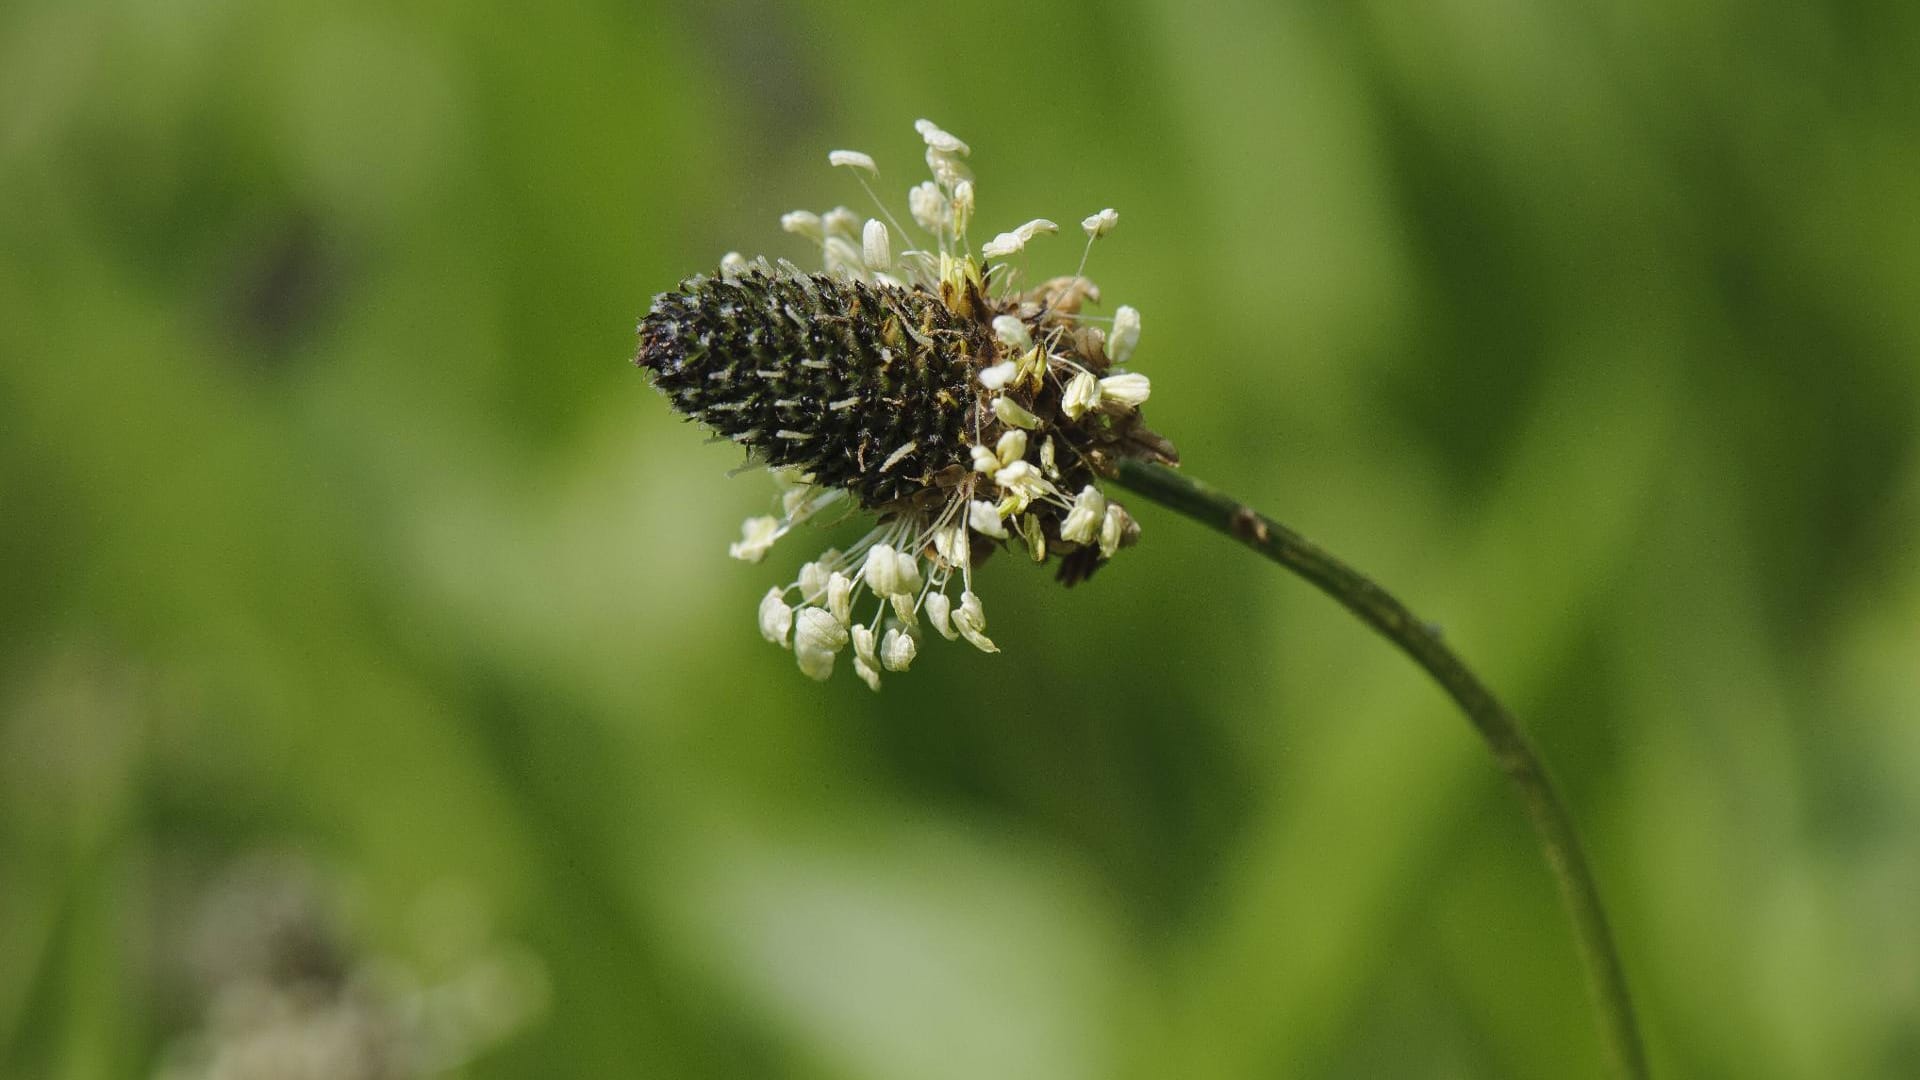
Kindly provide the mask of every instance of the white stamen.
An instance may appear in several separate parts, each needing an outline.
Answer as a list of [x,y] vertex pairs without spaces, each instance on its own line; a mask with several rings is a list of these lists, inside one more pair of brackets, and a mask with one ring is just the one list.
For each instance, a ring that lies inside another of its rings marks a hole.
[[898,551],[895,556],[896,567],[895,574],[900,586],[897,592],[891,595],[910,597],[916,596],[920,590],[922,583],[916,556],[906,551]]
[[994,477],[996,483],[1012,498],[1015,510],[1024,510],[1034,500],[1058,493],[1052,484],[1044,478],[1032,464],[1023,460],[1002,467]]
[[1100,398],[1100,387],[1098,379],[1089,372],[1081,371],[1070,380],[1062,394],[1061,407],[1063,413],[1070,419],[1077,420],[1091,409],[1098,405]]
[[971,448],[972,465],[975,471],[991,477],[1000,469],[1001,462],[992,449],[984,446],[976,445]]
[[1024,458],[1028,448],[1029,440],[1027,433],[1016,428],[1003,433],[996,444],[995,451],[999,463],[1004,466]]
[[1027,541],[1032,561],[1037,564],[1045,562],[1047,554],[1047,539],[1037,515],[1028,512],[1020,518],[1018,524],[1022,537]]
[[933,542],[936,554],[941,562],[948,568],[970,566],[970,544],[968,528],[963,524],[956,524],[935,530],[933,534]]
[[933,592],[926,599],[925,608],[929,621],[937,633],[947,640],[956,640],[958,636],[950,622],[951,600],[942,592]]
[[793,609],[784,602],[784,590],[778,586],[770,588],[761,602],[758,612],[759,629],[765,639],[784,648],[788,647],[788,634],[793,620]]
[[870,690],[877,693],[881,688],[881,683],[878,671],[864,659],[856,658],[854,662],[854,670],[857,676],[863,680]]
[[861,572],[862,578],[869,589],[879,596],[885,597],[899,592],[895,575],[894,549],[888,544],[876,544],[868,550]]
[[983,247],[983,255],[989,258],[999,258],[1019,253],[1038,234],[1058,232],[1058,225],[1045,219],[1033,219],[1012,231],[998,234]]
[[949,194],[955,191],[960,183],[969,182],[972,177],[970,170],[961,160],[960,156],[930,146],[925,152],[925,159],[929,169],[941,188]]
[[885,544],[878,544],[869,550],[862,572],[866,584],[876,595],[887,597],[898,595],[912,596],[918,591],[920,584],[917,561],[914,557]]
[[827,611],[816,607],[804,607],[798,613],[794,630],[794,652],[801,671],[814,680],[824,681],[831,677],[837,652],[847,645],[849,637],[846,627]]
[[876,651],[876,640],[873,631],[867,626],[863,624],[852,627],[851,638],[856,657],[875,667],[879,666]]
[[796,210],[782,215],[780,222],[783,231],[818,241],[823,240],[825,236],[821,216],[810,211]]
[[749,269],[749,263],[737,250],[725,253],[720,261],[720,269],[723,279],[734,280]]
[[1030,331],[1023,321],[1013,315],[998,315],[992,321],[992,327],[998,340],[1010,349],[1023,353],[1033,348],[1033,341]]
[[953,219],[952,209],[946,197],[932,181],[925,181],[909,190],[908,200],[910,212],[916,223],[928,231],[937,234],[945,234]]
[[917,439],[903,445],[889,455],[880,466],[879,471],[886,472],[914,451],[917,447]]
[[1091,239],[1096,239],[1109,233],[1117,226],[1118,216],[1117,211],[1111,208],[1107,208],[1082,220],[1083,229]]
[[983,369],[978,373],[978,379],[982,386],[991,391],[1000,391],[1018,375],[1018,366],[1015,361],[1007,360]]
[[906,626],[918,628],[918,614],[916,608],[916,596],[909,594],[896,594],[888,598],[896,617]]
[[1133,524],[1132,520],[1122,506],[1116,503],[1109,503],[1101,524],[1099,540],[1100,551],[1103,558],[1110,558],[1127,539],[1128,533]]
[[1014,231],[1016,236],[1024,243],[1029,242],[1038,235],[1057,233],[1059,226],[1055,223],[1046,219],[1034,219],[1020,226]]
[[1009,535],[993,503],[976,500],[969,503],[968,523],[973,530],[991,538],[1003,540],[1009,539]]
[[965,143],[929,120],[923,118],[915,121],[915,129],[922,137],[928,147],[946,154],[956,154],[963,157],[970,155],[970,147]]
[[827,584],[827,611],[844,627],[850,623],[853,582],[843,573],[836,571],[829,576]]
[[880,647],[880,658],[884,667],[889,671],[906,672],[917,653],[917,645],[914,638],[897,628],[889,628],[883,637]]
[[781,534],[781,526],[778,520],[770,516],[761,516],[748,519],[742,525],[742,540],[729,545],[729,555],[733,558],[753,563],[761,561]]
[[824,243],[824,264],[827,271],[858,280],[864,278],[867,272],[861,251],[849,240],[841,236],[828,236]]
[[883,270],[889,268],[892,264],[889,233],[886,225],[878,220],[869,218],[864,227],[862,236],[864,261],[869,268],[875,270]]
[[953,218],[953,226],[956,233],[965,233],[975,208],[975,199],[974,186],[971,180],[963,179],[954,185],[954,191],[952,200]]
[[830,566],[839,553],[830,551],[824,554],[817,560],[803,565],[799,571],[798,582],[803,601],[807,603],[818,603],[824,598],[831,572]]
[[997,646],[984,635],[985,622],[983,609],[979,598],[971,591],[963,591],[961,606],[952,613],[952,620],[958,633],[982,652],[993,653],[998,651]]
[[838,206],[827,212],[821,219],[823,230],[828,237],[838,237],[851,241],[859,236],[862,223],[861,218],[846,206]]
[[848,167],[862,170],[877,176],[877,165],[870,155],[857,151],[849,150],[832,150],[827,157],[831,167]]
[[1127,305],[1122,305],[1115,312],[1112,328],[1107,337],[1106,350],[1109,358],[1115,365],[1124,365],[1133,353],[1141,331],[1141,320],[1139,310]]
[[1150,397],[1150,382],[1147,376],[1135,372],[1104,377],[1100,381],[1101,396],[1103,400],[1117,403],[1130,409],[1137,408]]
[[781,497],[783,514],[790,525],[804,522],[817,508],[813,501],[814,493],[810,487],[803,486],[790,489],[783,493]]
[[1012,232],[1002,232],[982,246],[982,254],[987,258],[1004,258],[1019,253],[1024,247],[1024,241]]
[[1059,535],[1064,540],[1085,544],[1092,543],[1103,524],[1107,508],[1105,498],[1096,487],[1090,485],[1083,488],[1075,500],[1073,506],[1060,525]]

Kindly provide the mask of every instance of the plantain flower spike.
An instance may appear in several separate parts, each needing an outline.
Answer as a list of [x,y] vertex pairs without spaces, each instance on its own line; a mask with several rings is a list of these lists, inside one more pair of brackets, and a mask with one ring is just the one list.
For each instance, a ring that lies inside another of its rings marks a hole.
[[[1057,578],[1071,586],[1137,538],[1138,526],[1098,485],[1127,457],[1175,464],[1173,445],[1143,424],[1147,377],[1123,368],[1139,340],[1139,313],[1123,305],[1110,322],[1083,313],[1100,291],[1079,273],[1026,286],[1015,261],[1038,235],[1058,231],[1049,219],[1031,219],[974,248],[968,235],[976,198],[968,144],[928,120],[917,121],[931,178],[908,191],[908,229],[885,207],[865,221],[846,208],[783,215],[782,229],[814,247],[822,270],[728,253],[716,274],[692,276],[656,298],[639,326],[638,364],[678,412],[745,448],[750,462],[768,467],[782,487],[777,514],[749,518],[729,553],[756,563],[796,525],[832,507],[852,507],[876,516],[872,530],[844,551],[830,550],[803,566],[796,582],[771,588],[759,604],[759,630],[768,642],[792,650],[803,674],[825,681],[850,646],[857,676],[878,690],[881,671],[906,671],[929,625],[942,637],[996,653],[973,577],[976,566],[1003,545],[1058,565]],[[864,152],[836,149],[828,157],[866,186],[880,169]],[[1118,214],[1107,208],[1082,222],[1090,245],[1114,230]]]

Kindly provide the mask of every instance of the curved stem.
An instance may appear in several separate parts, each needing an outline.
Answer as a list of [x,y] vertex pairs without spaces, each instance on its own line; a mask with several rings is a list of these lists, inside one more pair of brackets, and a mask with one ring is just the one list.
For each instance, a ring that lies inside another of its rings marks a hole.
[[1603,1040],[1619,1077],[1644,1080],[1649,1072],[1621,964],[1577,832],[1534,747],[1515,719],[1431,627],[1374,582],[1291,530],[1231,498],[1163,465],[1127,460],[1119,464],[1119,484],[1233,538],[1311,582],[1409,655],[1447,691],[1481,734],[1501,768],[1516,785],[1569,912],[1590,979]]

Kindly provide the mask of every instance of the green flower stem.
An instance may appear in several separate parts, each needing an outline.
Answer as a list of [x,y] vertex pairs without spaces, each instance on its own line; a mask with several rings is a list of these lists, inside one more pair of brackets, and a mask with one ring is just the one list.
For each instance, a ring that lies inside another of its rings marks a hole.
[[1590,980],[1602,1036],[1619,1077],[1642,1080],[1650,1075],[1623,971],[1590,869],[1584,856],[1573,821],[1544,768],[1539,755],[1515,719],[1430,626],[1374,582],[1293,531],[1246,506],[1166,466],[1125,459],[1116,476],[1120,485],[1231,537],[1308,580],[1406,653],[1446,690],[1484,738],[1502,771],[1515,783],[1571,917]]

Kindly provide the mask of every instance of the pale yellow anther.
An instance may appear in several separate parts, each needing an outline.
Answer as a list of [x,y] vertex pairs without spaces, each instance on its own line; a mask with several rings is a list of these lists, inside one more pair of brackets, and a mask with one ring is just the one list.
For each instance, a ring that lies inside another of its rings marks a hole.
[[993,399],[992,408],[995,415],[1000,421],[1013,427],[1030,429],[1038,427],[1040,423],[1039,417],[1008,396],[1004,394]]
[[1089,372],[1081,371],[1070,379],[1062,394],[1061,411],[1070,419],[1077,420],[1099,404],[1101,393],[1098,379]]
[[1022,516],[1019,523],[1021,534],[1028,544],[1030,556],[1035,563],[1042,563],[1046,560],[1048,546],[1043,527],[1037,515],[1030,512]]
[[1029,444],[1029,437],[1026,431],[1016,428],[1003,433],[996,444],[994,452],[1000,465],[1009,465],[1025,457]]

